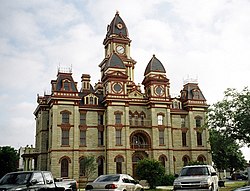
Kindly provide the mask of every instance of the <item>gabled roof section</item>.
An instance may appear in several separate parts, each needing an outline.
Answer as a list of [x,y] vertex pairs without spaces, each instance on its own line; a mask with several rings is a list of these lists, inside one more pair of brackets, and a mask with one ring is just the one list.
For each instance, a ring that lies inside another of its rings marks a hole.
[[115,68],[124,69],[126,68],[121,58],[115,53],[113,53],[107,61],[105,65],[105,70],[109,68]]
[[165,69],[163,65],[155,56],[154,54],[153,56],[149,62],[144,73],[144,76],[150,73],[151,72],[155,72],[166,73]]
[[134,90],[128,94],[129,99],[130,98],[137,99],[143,99],[144,98],[144,94],[143,94],[139,91],[135,89],[136,90]]
[[107,31],[107,35],[105,36],[109,36],[113,34],[119,35],[122,34],[122,36],[127,37],[128,37],[128,31],[126,26],[124,22],[119,15],[119,12],[117,11],[114,18],[113,19],[110,24],[111,25],[108,25]]
[[61,91],[74,92],[78,92],[76,85],[76,84],[73,79],[72,77],[72,73],[68,73],[58,72],[57,79],[58,80],[53,80],[51,81],[52,87],[52,91]]

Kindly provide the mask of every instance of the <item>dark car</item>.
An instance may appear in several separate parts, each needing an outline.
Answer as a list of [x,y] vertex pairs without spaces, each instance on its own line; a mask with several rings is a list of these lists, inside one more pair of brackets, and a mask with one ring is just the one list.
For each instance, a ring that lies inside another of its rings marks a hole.
[[231,177],[232,180],[236,180],[240,179],[243,180],[247,180],[248,178],[248,176],[246,174],[238,172],[236,172],[232,174]]

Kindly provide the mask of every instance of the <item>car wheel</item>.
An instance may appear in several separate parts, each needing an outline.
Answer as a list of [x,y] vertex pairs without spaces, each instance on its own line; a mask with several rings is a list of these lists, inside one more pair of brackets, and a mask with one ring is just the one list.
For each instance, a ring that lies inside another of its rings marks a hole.
[[140,191],[144,191],[144,189],[142,187]]

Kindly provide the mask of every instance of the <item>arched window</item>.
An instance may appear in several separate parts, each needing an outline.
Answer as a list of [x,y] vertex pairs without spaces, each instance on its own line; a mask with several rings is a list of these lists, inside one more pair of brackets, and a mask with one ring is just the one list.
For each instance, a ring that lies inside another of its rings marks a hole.
[[198,132],[197,130],[197,146],[202,146],[202,132]]
[[164,155],[161,155],[159,158],[159,160],[163,167],[165,167],[167,159],[168,158]]
[[79,175],[81,176],[85,176],[86,174],[85,173],[86,171],[84,158],[81,158],[79,161]]
[[70,83],[67,81],[65,81],[64,84],[64,90],[69,91],[70,89]]
[[116,158],[115,156],[116,168],[116,173],[118,174],[122,174],[122,162],[124,162],[124,158],[121,156],[117,156]]
[[98,167],[98,176],[105,174],[104,173],[104,158],[102,157],[98,157],[97,161]]
[[206,159],[203,155],[199,155],[197,159],[197,161],[204,164],[206,160]]
[[61,177],[68,177],[68,175],[69,161],[65,158],[61,160]]
[[196,128],[200,128],[201,126],[201,122],[202,118],[200,117],[196,117],[195,120],[196,124]]
[[184,156],[182,160],[183,160],[183,164],[184,166],[188,165],[188,164],[190,160],[191,159],[187,156]]

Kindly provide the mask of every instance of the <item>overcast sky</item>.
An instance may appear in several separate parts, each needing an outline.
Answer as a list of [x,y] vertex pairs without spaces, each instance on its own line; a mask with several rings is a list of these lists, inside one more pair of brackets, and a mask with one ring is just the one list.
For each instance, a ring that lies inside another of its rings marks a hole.
[[[107,25],[111,22],[117,10],[127,26],[131,42],[131,56],[137,63],[135,69],[135,83],[142,83],[144,71],[153,54],[164,64],[167,76],[170,80],[170,93],[175,96],[179,95],[184,80],[188,78],[198,79],[199,86],[210,105],[222,99],[227,88],[236,88],[240,91],[250,84],[250,1],[246,0],[128,0],[50,0],[2,0],[0,8],[0,102],[1,106],[0,117],[1,124],[0,128],[0,145],[10,145],[16,148],[23,146],[34,144],[35,136],[35,117],[33,113],[37,105],[37,94],[43,95],[50,92],[50,81],[56,79],[58,67],[72,67],[74,79],[77,83],[80,90],[81,74],[90,74],[92,86],[100,79],[100,70],[98,66],[104,57],[104,48],[102,43],[106,35]],[[244,151],[246,159],[250,161],[250,149]]]

